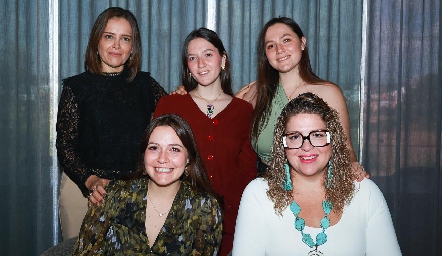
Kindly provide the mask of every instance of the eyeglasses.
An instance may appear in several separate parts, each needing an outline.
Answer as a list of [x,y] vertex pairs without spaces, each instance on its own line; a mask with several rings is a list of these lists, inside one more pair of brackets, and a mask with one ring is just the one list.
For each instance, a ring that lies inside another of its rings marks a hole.
[[301,148],[305,140],[308,140],[313,147],[322,147],[326,146],[330,144],[330,138],[331,140],[330,132],[327,130],[314,130],[316,131],[311,131],[307,136],[303,136],[302,134],[298,132],[286,134],[283,135],[283,144],[284,148],[291,149],[297,149]]

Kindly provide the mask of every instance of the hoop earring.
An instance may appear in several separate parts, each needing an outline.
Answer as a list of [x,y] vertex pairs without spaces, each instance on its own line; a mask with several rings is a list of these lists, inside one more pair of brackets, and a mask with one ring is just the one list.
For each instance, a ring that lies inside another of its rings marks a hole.
[[328,165],[329,165],[328,168],[326,182],[326,188],[329,188],[331,184],[331,180],[333,177],[333,169],[331,160],[329,160]]
[[285,162],[284,166],[286,177],[286,178],[283,188],[286,192],[287,191],[293,190],[293,188],[291,180],[290,169],[288,164],[286,163]]

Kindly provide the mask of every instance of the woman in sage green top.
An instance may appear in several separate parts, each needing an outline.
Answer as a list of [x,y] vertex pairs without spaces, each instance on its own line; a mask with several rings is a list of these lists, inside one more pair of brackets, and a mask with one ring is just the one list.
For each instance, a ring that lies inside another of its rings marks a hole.
[[257,78],[256,82],[249,84],[235,95],[248,101],[254,106],[251,137],[253,146],[261,159],[260,171],[264,170],[269,162],[274,128],[276,119],[287,102],[303,93],[312,92],[320,97],[339,113],[340,121],[344,129],[346,137],[346,144],[350,151],[350,158],[354,175],[359,182],[368,175],[357,161],[352,145],[350,135],[350,123],[347,106],[342,91],[336,84],[322,79],[315,75],[311,68],[306,40],[300,27],[292,18],[281,17],[272,19],[264,25],[259,35],[257,48],[258,62]]
[[262,161],[266,163],[270,163],[271,158],[271,154],[270,150],[273,144],[273,138],[274,128],[276,124],[278,118],[282,109],[287,105],[288,101],[287,97],[286,97],[282,86],[278,85],[276,90],[276,94],[273,100],[271,111],[269,115],[268,120],[262,129],[259,135],[257,140],[255,140],[252,144],[255,150]]

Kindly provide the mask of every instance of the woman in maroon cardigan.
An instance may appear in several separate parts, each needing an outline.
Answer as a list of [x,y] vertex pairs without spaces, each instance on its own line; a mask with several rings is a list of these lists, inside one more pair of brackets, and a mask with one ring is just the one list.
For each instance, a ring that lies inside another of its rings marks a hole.
[[224,200],[224,227],[220,255],[227,255],[232,248],[234,231],[237,213],[242,193],[245,187],[257,174],[256,162],[257,156],[250,144],[250,130],[252,107],[248,102],[232,96],[229,61],[228,57],[222,42],[215,32],[205,28],[201,28],[190,33],[185,40],[182,52],[182,67],[181,76],[183,85],[189,93],[185,95],[171,95],[162,97],[157,105],[154,117],[171,113],[178,114],[186,120],[193,130],[200,153],[214,189]]

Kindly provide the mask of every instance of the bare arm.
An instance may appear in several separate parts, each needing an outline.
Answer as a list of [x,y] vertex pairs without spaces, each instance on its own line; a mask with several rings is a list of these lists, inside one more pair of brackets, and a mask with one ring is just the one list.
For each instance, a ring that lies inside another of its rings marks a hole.
[[369,176],[361,165],[359,164],[351,142],[350,125],[350,120],[346,103],[345,99],[341,90],[337,85],[331,84],[324,85],[312,85],[312,90],[311,91],[319,96],[338,112],[340,119],[341,124],[347,137],[346,143],[350,152],[350,160],[352,164],[352,169],[355,175],[357,181],[361,181],[364,177],[369,179]]
[[254,81],[245,86],[241,89],[235,94],[235,97],[242,99],[250,103],[252,106],[254,108],[256,104],[256,94],[257,92],[256,81]]

